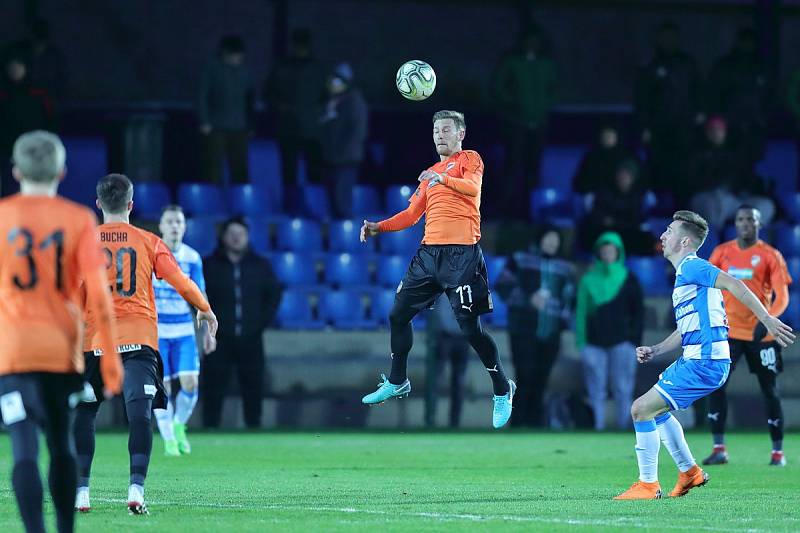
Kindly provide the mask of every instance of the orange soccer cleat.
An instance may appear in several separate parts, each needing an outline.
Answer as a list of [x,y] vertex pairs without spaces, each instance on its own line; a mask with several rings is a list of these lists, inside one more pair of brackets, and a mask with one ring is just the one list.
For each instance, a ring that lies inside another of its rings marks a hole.
[[670,494],[671,497],[680,497],[686,495],[690,489],[704,485],[708,482],[709,478],[707,473],[695,464],[693,467],[686,472],[681,472],[674,488]]
[[635,500],[656,499],[660,499],[662,495],[662,491],[658,481],[652,482],[637,481],[627,490],[612,499],[617,500]]

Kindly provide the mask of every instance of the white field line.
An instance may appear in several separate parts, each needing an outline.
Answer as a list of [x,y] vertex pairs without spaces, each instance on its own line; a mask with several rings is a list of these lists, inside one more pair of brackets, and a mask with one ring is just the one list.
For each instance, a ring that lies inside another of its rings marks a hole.
[[[422,512],[390,512],[381,510],[316,506],[291,506],[266,504],[259,505],[258,509],[263,509],[287,511],[299,511],[317,513],[330,513],[355,514],[400,517],[426,518],[446,522],[460,521],[477,522],[499,521],[525,523],[558,524],[589,527],[596,526],[627,527],[649,529],[655,528],[654,524],[641,522],[628,518],[621,518],[613,520],[598,519],[594,520],[562,518],[552,518],[518,515],[487,515],[452,513]],[[146,504],[167,507],[197,507],[217,509],[257,509],[250,505],[217,503],[192,503],[146,500]],[[693,525],[659,524],[658,529],[679,530],[720,531],[742,533],[757,533],[767,531],[755,528],[724,528]],[[104,503],[125,504],[127,500],[122,499],[100,498],[93,497],[92,501]]]

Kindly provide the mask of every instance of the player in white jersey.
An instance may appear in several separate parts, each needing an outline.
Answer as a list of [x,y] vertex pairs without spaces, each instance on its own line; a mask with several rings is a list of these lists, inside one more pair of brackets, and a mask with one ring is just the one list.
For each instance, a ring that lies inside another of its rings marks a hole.
[[[198,400],[199,357],[196,339],[195,322],[191,308],[179,293],[165,281],[154,279],[155,298],[158,315],[159,350],[164,364],[164,383],[169,399],[167,409],[156,409],[155,413],[167,456],[177,456],[191,453],[191,447],[186,436],[186,425]],[[198,252],[182,242],[186,227],[183,209],[177,205],[170,205],[163,208],[159,228],[163,239],[174,255],[182,271],[195,282],[201,291],[205,292],[202,261]],[[204,327],[202,334],[204,350],[209,352],[214,350],[215,340]],[[181,388],[176,390],[178,382]]]
[[661,343],[653,346],[641,346],[636,349],[636,358],[642,363],[681,347],[682,355],[662,373],[657,384],[632,403],[631,412],[636,433],[636,453],[639,466],[639,480],[615,500],[656,499],[662,496],[657,476],[660,441],[664,444],[680,469],[679,479],[670,496],[683,496],[691,489],[706,483],[709,477],[695,462],[684,436],[682,426],[669,411],[688,408],[693,402],[711,393],[724,384],[729,374],[730,360],[727,338],[728,327],[721,289],[727,290],[750,309],[782,347],[791,344],[795,337],[791,328],[769,313],[745,284],[697,256],[696,252],[708,235],[708,223],[699,215],[690,211],[678,211],[661,237],[664,257],[676,268],[676,279],[672,297],[677,329]]

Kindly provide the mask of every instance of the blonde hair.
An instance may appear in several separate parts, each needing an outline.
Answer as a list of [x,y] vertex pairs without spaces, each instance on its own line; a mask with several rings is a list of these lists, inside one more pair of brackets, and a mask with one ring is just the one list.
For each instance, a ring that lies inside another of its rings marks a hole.
[[434,113],[433,118],[433,124],[438,120],[451,119],[453,120],[457,130],[465,130],[466,128],[464,114],[460,112],[451,110],[441,110]]
[[43,130],[36,130],[21,135],[14,143],[12,161],[26,181],[40,183],[51,183],[61,175],[65,168],[66,152],[63,144],[57,135]]
[[683,230],[693,241],[696,245],[695,248],[698,249],[702,246],[709,232],[709,226],[707,221],[699,214],[688,210],[681,210],[673,213],[673,220],[680,222]]

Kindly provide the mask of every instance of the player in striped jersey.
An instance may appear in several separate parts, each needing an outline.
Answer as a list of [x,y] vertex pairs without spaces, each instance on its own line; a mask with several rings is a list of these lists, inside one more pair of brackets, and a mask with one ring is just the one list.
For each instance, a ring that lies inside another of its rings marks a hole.
[[636,349],[637,360],[642,363],[681,347],[682,355],[662,373],[656,385],[633,402],[631,409],[636,435],[636,451],[639,468],[639,480],[615,499],[624,500],[661,498],[661,490],[657,475],[660,442],[664,443],[680,470],[679,479],[670,496],[683,496],[691,489],[706,483],[709,477],[696,463],[689,449],[680,424],[669,411],[688,408],[693,402],[715,391],[726,382],[731,364],[728,341],[728,324],[721,290],[726,290],[751,310],[781,346],[791,345],[795,337],[790,327],[771,315],[744,283],[697,256],[696,252],[708,235],[708,224],[702,217],[692,211],[678,211],[661,237],[664,255],[676,269],[676,279],[672,297],[677,329],[662,342],[654,346],[641,346]]
[[[158,315],[159,350],[164,364],[164,384],[168,397],[167,408],[154,410],[160,433],[164,441],[165,455],[174,456],[191,453],[191,447],[186,436],[186,424],[191,416],[198,399],[199,356],[195,334],[195,322],[191,306],[166,280],[154,279],[155,299]],[[172,252],[182,271],[205,293],[202,260],[198,252],[182,242],[186,227],[185,218],[182,208],[177,205],[167,205],[162,212],[159,227],[162,238]],[[201,328],[205,352],[213,351],[216,342],[203,323]],[[178,392],[172,385],[180,385]]]

